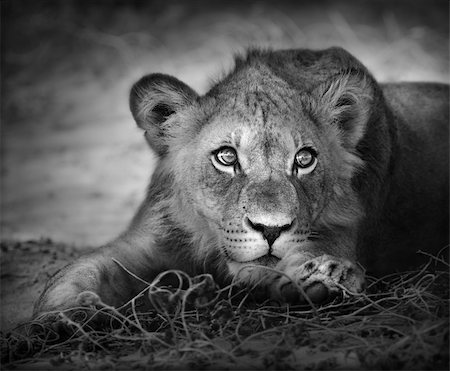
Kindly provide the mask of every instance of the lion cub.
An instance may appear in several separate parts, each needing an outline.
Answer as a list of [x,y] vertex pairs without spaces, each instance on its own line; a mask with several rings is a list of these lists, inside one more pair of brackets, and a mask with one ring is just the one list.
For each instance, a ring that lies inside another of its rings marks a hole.
[[432,83],[379,84],[362,64],[345,50],[333,48],[318,51],[305,49],[272,51],[251,50],[243,57],[237,57],[234,69],[204,95],[199,95],[184,83],[169,75],[153,74],[145,76],[133,86],[130,96],[131,111],[152,150],[159,156],[159,163],[152,177],[147,196],[127,230],[112,242],[62,269],[49,282],[35,306],[34,315],[77,306],[84,291],[94,291],[107,305],[121,305],[142,289],[142,283],[122,268],[148,281],[166,269],[179,269],[191,274],[210,272],[223,284],[235,278],[244,284],[260,284],[268,288],[268,296],[289,301],[300,290],[316,303],[342,290],[359,293],[364,287],[364,270],[377,275],[402,269],[420,262],[419,250],[435,252],[448,245],[449,205],[448,171],[449,167],[448,132],[449,90],[447,85]]

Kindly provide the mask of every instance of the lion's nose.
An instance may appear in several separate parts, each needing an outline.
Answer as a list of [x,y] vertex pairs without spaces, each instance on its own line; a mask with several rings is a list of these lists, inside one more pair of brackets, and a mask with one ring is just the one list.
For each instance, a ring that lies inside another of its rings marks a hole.
[[267,240],[270,248],[275,241],[280,235],[284,231],[289,230],[293,224],[293,220],[290,224],[276,225],[270,225],[254,222],[248,218],[247,219],[248,226],[255,230],[262,233],[263,237]]

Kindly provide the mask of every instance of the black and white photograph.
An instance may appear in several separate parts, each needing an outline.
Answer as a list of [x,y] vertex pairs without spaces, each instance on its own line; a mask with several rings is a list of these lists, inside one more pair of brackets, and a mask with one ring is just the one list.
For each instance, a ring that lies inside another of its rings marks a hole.
[[1,0],[0,131],[0,307],[0,368],[8,370],[449,370],[449,1],[438,0]]

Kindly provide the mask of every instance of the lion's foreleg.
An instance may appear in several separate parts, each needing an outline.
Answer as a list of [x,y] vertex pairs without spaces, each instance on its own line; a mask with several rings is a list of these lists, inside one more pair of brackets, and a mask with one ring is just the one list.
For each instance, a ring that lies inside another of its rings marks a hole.
[[43,292],[34,307],[33,316],[37,317],[43,313],[51,311],[58,311],[83,305],[83,292],[89,291],[98,296],[100,300],[106,304],[113,306],[121,305],[130,299],[145,287],[145,281],[153,279],[160,271],[161,255],[156,259],[151,249],[140,248],[119,240],[93,254],[81,258],[57,272],[48,282]]

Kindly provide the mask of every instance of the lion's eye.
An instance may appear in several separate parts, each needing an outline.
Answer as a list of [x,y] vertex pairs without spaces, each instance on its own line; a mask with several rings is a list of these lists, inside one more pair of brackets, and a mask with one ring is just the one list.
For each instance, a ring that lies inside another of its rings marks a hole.
[[314,164],[316,160],[316,154],[314,150],[309,148],[303,148],[296,153],[295,158],[295,164],[300,168],[304,169],[314,165]]
[[221,164],[225,166],[233,166],[237,161],[237,154],[235,150],[233,148],[229,147],[223,147],[216,152],[215,155],[216,160]]

